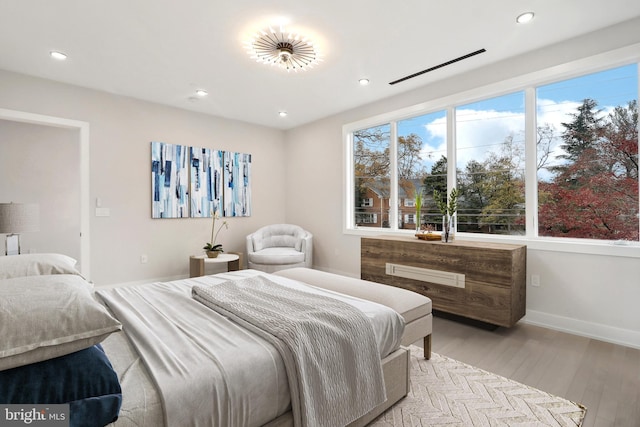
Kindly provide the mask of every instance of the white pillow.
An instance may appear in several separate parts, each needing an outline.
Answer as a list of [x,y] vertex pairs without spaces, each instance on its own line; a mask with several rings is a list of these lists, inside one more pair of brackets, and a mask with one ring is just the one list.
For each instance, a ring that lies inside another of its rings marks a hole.
[[121,323],[109,314],[106,308],[94,298],[90,285],[81,276],[58,274],[50,275],[32,276],[0,280],[0,371],[49,359],[82,350],[100,342],[112,333],[121,329]]
[[44,253],[42,254],[26,254],[7,256],[0,256],[0,279],[38,275],[61,274],[80,274],[75,267],[78,261],[66,255],[51,253]]

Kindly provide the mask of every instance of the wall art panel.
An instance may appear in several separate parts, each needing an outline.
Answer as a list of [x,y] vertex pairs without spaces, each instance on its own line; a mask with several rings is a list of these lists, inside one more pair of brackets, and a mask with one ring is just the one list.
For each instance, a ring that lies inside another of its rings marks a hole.
[[188,173],[189,159],[187,146],[170,144],[159,142],[151,142],[152,160],[152,218],[181,218],[189,216],[188,189],[189,177]]
[[251,155],[249,154],[230,152],[224,152],[224,191],[223,195],[224,207],[224,216],[251,216]]
[[190,195],[191,217],[211,217],[212,213],[218,211],[222,210],[223,166],[223,152],[207,148],[197,147],[190,147]]

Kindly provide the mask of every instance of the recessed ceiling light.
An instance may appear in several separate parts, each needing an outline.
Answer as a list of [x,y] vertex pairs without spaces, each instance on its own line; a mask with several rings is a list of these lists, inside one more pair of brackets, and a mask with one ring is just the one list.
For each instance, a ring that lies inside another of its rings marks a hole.
[[50,54],[51,57],[58,60],[63,60],[67,59],[67,55],[64,53],[57,51],[51,51]]
[[516,18],[516,22],[522,24],[522,23],[526,23],[530,21],[534,18],[534,13],[532,12],[526,12],[521,14]]
[[360,79],[359,80],[359,84],[363,86],[365,86],[369,84],[370,82],[370,80],[366,78],[362,78]]
[[207,96],[208,94],[208,92],[204,90],[196,90],[196,94],[201,97]]
[[289,114],[285,111],[281,111],[278,113],[280,117],[285,117]]

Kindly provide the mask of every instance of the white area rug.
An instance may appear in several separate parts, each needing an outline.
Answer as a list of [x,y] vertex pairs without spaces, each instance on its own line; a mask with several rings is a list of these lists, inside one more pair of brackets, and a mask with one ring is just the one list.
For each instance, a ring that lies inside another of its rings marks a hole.
[[422,348],[411,346],[411,389],[410,394],[372,422],[370,426],[378,427],[475,426],[581,426],[587,408],[567,400],[449,358],[433,353],[431,360],[425,360],[422,356]]

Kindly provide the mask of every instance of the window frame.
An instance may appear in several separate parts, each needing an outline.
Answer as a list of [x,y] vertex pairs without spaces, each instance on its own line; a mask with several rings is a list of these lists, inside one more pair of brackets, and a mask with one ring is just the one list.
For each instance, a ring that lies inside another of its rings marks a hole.
[[[343,196],[344,203],[343,234],[365,236],[384,234],[410,236],[414,231],[399,229],[396,209],[390,209],[390,228],[357,227],[354,223],[353,208],[353,131],[389,124],[391,129],[390,154],[392,164],[397,164],[397,122],[417,116],[445,110],[447,118],[447,159],[449,164],[457,165],[455,139],[455,107],[519,91],[525,91],[525,188],[526,230],[524,236],[466,233],[457,233],[457,237],[464,240],[524,244],[533,249],[567,252],[640,258],[640,242],[624,242],[558,237],[538,236],[538,193],[536,165],[536,87],[548,84],[635,63],[638,67],[640,95],[640,42],[629,46],[490,84],[397,110],[343,125]],[[390,206],[398,206],[397,183],[397,168],[391,168],[391,187]],[[450,190],[456,186],[456,168],[449,167],[447,174],[447,186]]]

